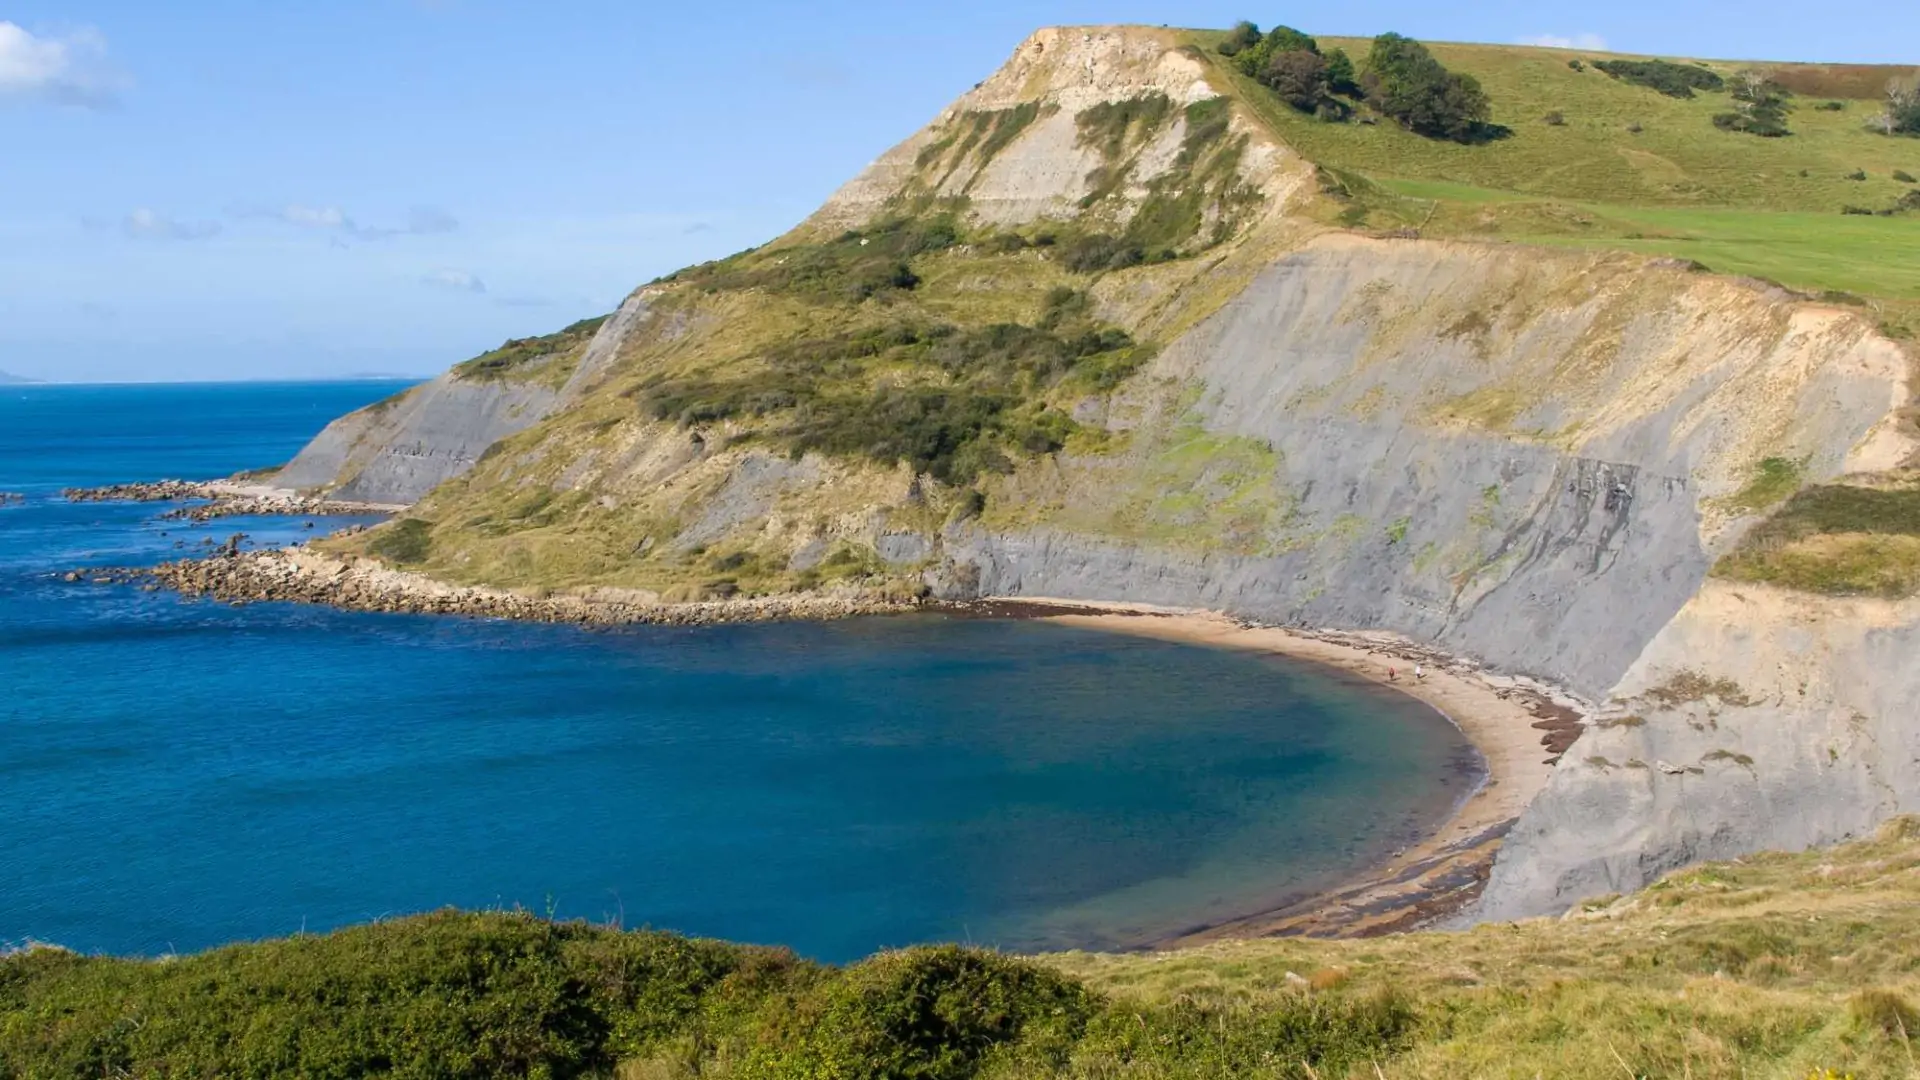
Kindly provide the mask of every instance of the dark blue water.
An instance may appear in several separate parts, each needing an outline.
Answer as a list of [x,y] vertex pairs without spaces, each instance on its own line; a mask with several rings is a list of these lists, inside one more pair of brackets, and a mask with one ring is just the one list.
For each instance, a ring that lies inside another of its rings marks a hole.
[[348,613],[290,605],[232,607],[58,578],[72,566],[153,562],[241,528],[267,544],[300,538],[302,521],[159,523],[155,506],[63,504],[59,487],[168,476],[209,477],[285,459],[329,418],[397,388],[363,384],[0,389],[0,490],[25,493],[26,504],[0,508],[0,942],[37,938],[89,951],[176,952],[448,905],[507,906],[791,946],[813,956],[842,960],[886,946],[952,938],[1024,948],[1123,945],[1264,907],[1383,855],[1465,793],[1467,747],[1443,719],[1395,695],[1299,664],[1025,622],[921,616],[825,624],[613,631]]

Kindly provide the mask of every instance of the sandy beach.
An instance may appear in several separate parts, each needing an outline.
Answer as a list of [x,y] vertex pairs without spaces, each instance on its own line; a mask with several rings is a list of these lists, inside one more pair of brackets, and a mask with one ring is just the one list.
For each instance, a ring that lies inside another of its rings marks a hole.
[[[1218,613],[1134,605],[1024,597],[981,604],[1067,625],[1208,646],[1274,654],[1335,668],[1401,691],[1431,705],[1459,727],[1485,760],[1486,780],[1431,836],[1339,888],[1304,901],[1181,935],[1156,944],[1169,948],[1222,939],[1289,934],[1364,936],[1430,925],[1460,910],[1478,895],[1505,834],[1529,802],[1544,788],[1554,763],[1580,730],[1583,704],[1542,683],[1487,672],[1476,664],[1392,634],[1302,630],[1250,625]],[[1413,676],[1416,663],[1426,671],[1424,679]]]

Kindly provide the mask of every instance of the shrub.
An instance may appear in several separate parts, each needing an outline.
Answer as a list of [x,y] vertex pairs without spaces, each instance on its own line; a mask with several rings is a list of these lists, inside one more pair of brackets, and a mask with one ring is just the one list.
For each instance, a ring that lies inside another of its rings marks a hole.
[[1872,209],[1850,204],[1842,206],[1841,212],[1843,215],[1856,216],[1872,216],[1876,213]]
[[1733,93],[1737,106],[1735,111],[1718,114],[1713,118],[1714,125],[1722,130],[1752,134],[1764,137],[1781,137],[1790,134],[1785,122],[1788,92],[1764,73],[1746,70],[1736,78]]
[[1581,59],[1578,58],[1568,59],[1567,63],[1569,68],[1577,72],[1585,71],[1585,65]]
[[1548,112],[1543,118],[1543,122],[1550,126],[1564,126],[1566,122],[1564,115],[1558,111]]
[[1916,182],[1915,177],[1903,170],[1895,169],[1891,174],[1891,178],[1898,182],[1912,184]]
[[1868,174],[1863,170],[1857,169],[1846,175],[1845,178],[1852,181],[1864,181],[1868,179]]
[[1701,66],[1692,64],[1676,64],[1657,59],[1648,61],[1618,60],[1593,62],[1592,66],[1615,79],[1652,89],[1670,97],[1693,98],[1696,91],[1721,91],[1725,84],[1721,76]]
[[231,947],[161,963],[57,955],[0,961],[0,1069],[8,1075],[334,1076],[409,1075],[463,1078],[605,1074],[622,1053],[683,1025],[707,993],[742,966],[750,950],[658,934],[621,934],[520,915],[444,912],[335,932]]
[[[744,416],[774,418],[761,435],[797,455],[811,450],[909,465],[944,482],[966,484],[981,474],[1011,471],[1010,452],[1037,454],[1059,450],[1078,428],[1068,416],[1043,405],[1042,392],[1070,378],[1097,389],[1111,388],[1152,355],[1123,331],[1091,320],[1089,299],[1074,289],[1049,292],[1037,327],[1008,323],[962,330],[947,324],[884,323],[832,336],[790,342],[767,353],[765,370],[724,378],[656,376],[640,388],[642,405],[654,418],[692,424]],[[883,384],[873,377],[881,369],[897,376]]]
[[1380,112],[1400,122],[1406,128],[1424,136],[1463,142],[1483,141],[1503,133],[1490,123],[1490,102],[1477,81],[1470,76],[1448,71],[1421,43],[1391,32],[1375,38],[1367,63],[1368,98]]
[[1146,254],[1140,246],[1108,234],[1094,233],[1077,236],[1061,247],[1061,261],[1072,272],[1087,274],[1128,268],[1146,262]]
[[1814,107],[1819,111],[1828,111],[1835,112],[1844,111],[1846,106],[1844,102],[1835,100],[1823,102]]
[[1260,80],[1292,107],[1303,112],[1315,112],[1330,92],[1331,83],[1325,59],[1316,52],[1300,49],[1272,54]]
[[1359,83],[1355,65],[1344,49],[1336,48],[1324,54],[1327,63],[1326,68],[1330,90],[1334,94],[1349,98],[1359,98],[1363,92]]
[[974,1075],[984,1055],[1025,1036],[1037,1042],[1069,1043],[1078,1038],[1100,1003],[1081,985],[1049,970],[999,955],[953,946],[938,946],[883,954],[853,967],[798,1006],[804,1031],[777,1055],[778,1065],[764,1071],[781,1075],[833,1077],[854,1080],[912,1077],[922,1080],[961,1080]]
[[1227,33],[1218,47],[1218,51],[1223,55],[1232,57],[1247,49],[1257,45],[1260,41],[1262,36],[1257,26],[1251,22],[1242,21]]
[[1874,126],[1885,135],[1920,135],[1920,80],[1910,78],[1890,80],[1886,88],[1886,108]]

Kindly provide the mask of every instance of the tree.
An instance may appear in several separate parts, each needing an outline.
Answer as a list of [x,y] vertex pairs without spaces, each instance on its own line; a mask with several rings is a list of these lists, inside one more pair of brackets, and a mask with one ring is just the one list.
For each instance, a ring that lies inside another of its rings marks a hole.
[[1400,122],[1406,128],[1424,136],[1471,143],[1490,133],[1490,101],[1473,76],[1448,71],[1421,43],[1394,33],[1377,36],[1367,59],[1367,97],[1380,112]]
[[1767,137],[1780,137],[1790,134],[1785,121],[1788,91],[1772,79],[1767,72],[1750,69],[1739,73],[1733,78],[1732,95],[1736,102],[1736,111],[1718,114],[1713,119],[1715,126],[1723,130],[1741,132]]
[[1878,124],[1885,134],[1920,135],[1920,80],[1910,78],[1890,80],[1886,90],[1887,107]]
[[1234,56],[1235,63],[1243,73],[1257,80],[1263,79],[1269,63],[1276,54],[1294,51],[1305,51],[1318,54],[1318,43],[1310,36],[1290,27],[1277,26],[1258,41],[1239,50]]
[[1328,95],[1330,84],[1326,60],[1317,53],[1304,50],[1293,50],[1273,54],[1261,80],[1292,107],[1304,112],[1313,112]]
[[1349,97],[1360,97],[1362,92],[1357,77],[1353,61],[1343,49],[1335,48],[1325,54],[1327,79],[1331,93]]
[[1254,22],[1241,21],[1228,33],[1219,46],[1218,51],[1223,55],[1231,57],[1258,44],[1263,36]]

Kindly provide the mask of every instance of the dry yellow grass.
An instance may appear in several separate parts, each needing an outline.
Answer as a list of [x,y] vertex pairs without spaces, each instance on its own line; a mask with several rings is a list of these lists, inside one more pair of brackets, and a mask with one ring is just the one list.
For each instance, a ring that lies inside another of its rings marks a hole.
[[1920,1077],[1903,1010],[1920,1001],[1920,821],[1900,818],[1869,841],[1823,852],[1766,855],[1683,871],[1633,896],[1591,902],[1565,918],[1351,941],[1268,940],[1228,943],[1182,952],[1134,955],[1064,954],[1046,961],[1121,999],[1161,1003],[1183,997],[1252,1007],[1288,995],[1323,993],[1363,995],[1389,987],[1413,998],[1421,1015],[1421,1033],[1412,1050],[1380,1066],[1388,1080],[1476,1077],[1733,1077],[1802,1079],[1829,1070],[1859,1077]]

